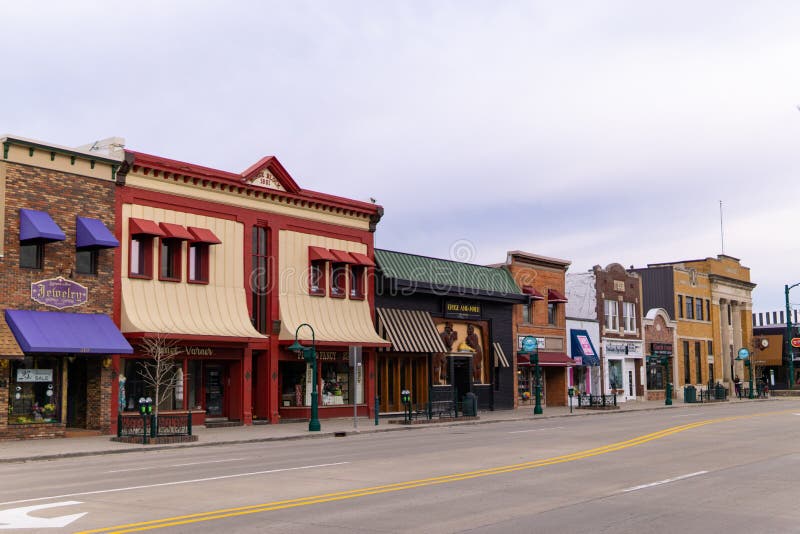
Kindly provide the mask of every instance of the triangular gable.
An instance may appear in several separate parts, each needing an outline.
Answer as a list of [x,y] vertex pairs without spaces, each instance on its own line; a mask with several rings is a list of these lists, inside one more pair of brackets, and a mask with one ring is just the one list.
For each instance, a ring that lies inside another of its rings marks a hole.
[[242,176],[247,183],[255,187],[289,192],[295,194],[300,193],[300,188],[290,175],[277,159],[273,156],[268,156],[263,158],[258,162],[243,172]]

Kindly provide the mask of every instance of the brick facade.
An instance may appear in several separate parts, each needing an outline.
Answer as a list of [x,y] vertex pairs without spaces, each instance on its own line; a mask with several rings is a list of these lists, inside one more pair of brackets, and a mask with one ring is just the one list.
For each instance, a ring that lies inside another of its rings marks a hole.
[[[113,266],[115,249],[99,249],[96,275],[78,274],[76,270],[76,216],[100,219],[113,234],[114,228],[115,182],[111,180],[114,171],[107,162],[98,162],[61,152],[12,146],[5,160],[0,160],[0,180],[4,180],[3,227],[3,253],[0,259],[0,289],[2,310],[8,309],[74,313],[99,313],[113,316]],[[110,418],[112,370],[103,365],[104,355],[54,354],[60,365],[53,371],[60,382],[64,378],[64,368],[76,365],[85,366],[85,396],[82,390],[76,393],[76,397],[85,397],[84,409],[72,415],[72,424],[106,433],[110,431]],[[53,423],[9,424],[9,398],[15,360],[0,360],[0,439],[46,438],[64,436],[67,420],[65,400],[69,378],[55,394],[61,421]],[[22,208],[47,212],[66,235],[66,240],[44,244],[43,269],[20,268],[20,212]],[[88,287],[88,300],[85,304],[60,310],[40,304],[31,299],[31,283],[60,276]],[[59,170],[73,168],[80,170],[85,167],[93,176]],[[98,177],[99,172],[108,175],[106,179]]]

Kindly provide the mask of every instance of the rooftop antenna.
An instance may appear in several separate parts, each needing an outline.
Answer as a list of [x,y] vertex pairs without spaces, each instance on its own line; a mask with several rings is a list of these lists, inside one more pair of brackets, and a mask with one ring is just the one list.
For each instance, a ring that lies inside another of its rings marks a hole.
[[719,201],[720,217],[720,223],[721,245],[721,254],[724,255],[724,241],[723,218],[723,209],[722,200]]

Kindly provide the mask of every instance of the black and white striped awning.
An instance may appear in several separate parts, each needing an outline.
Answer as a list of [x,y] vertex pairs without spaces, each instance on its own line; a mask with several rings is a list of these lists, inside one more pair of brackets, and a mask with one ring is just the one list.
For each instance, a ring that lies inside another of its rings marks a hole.
[[509,367],[510,365],[508,360],[499,342],[494,342],[493,345],[495,360],[495,367]]
[[398,352],[443,353],[447,351],[431,316],[428,312],[417,310],[408,310],[388,308],[376,308],[378,319],[378,334],[393,344],[390,350]]

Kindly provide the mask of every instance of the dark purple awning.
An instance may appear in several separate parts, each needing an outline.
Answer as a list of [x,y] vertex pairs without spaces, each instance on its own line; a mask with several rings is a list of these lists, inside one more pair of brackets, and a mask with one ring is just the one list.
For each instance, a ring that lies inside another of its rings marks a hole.
[[77,217],[76,222],[76,248],[114,248],[119,247],[119,242],[100,219]]
[[38,240],[49,241],[63,241],[67,238],[64,233],[47,212],[27,209],[20,209],[20,232],[19,237],[20,241]]
[[131,354],[133,349],[108,315],[22,310],[5,310],[5,318],[22,350],[27,353],[39,353],[43,352],[60,353],[119,354]]

